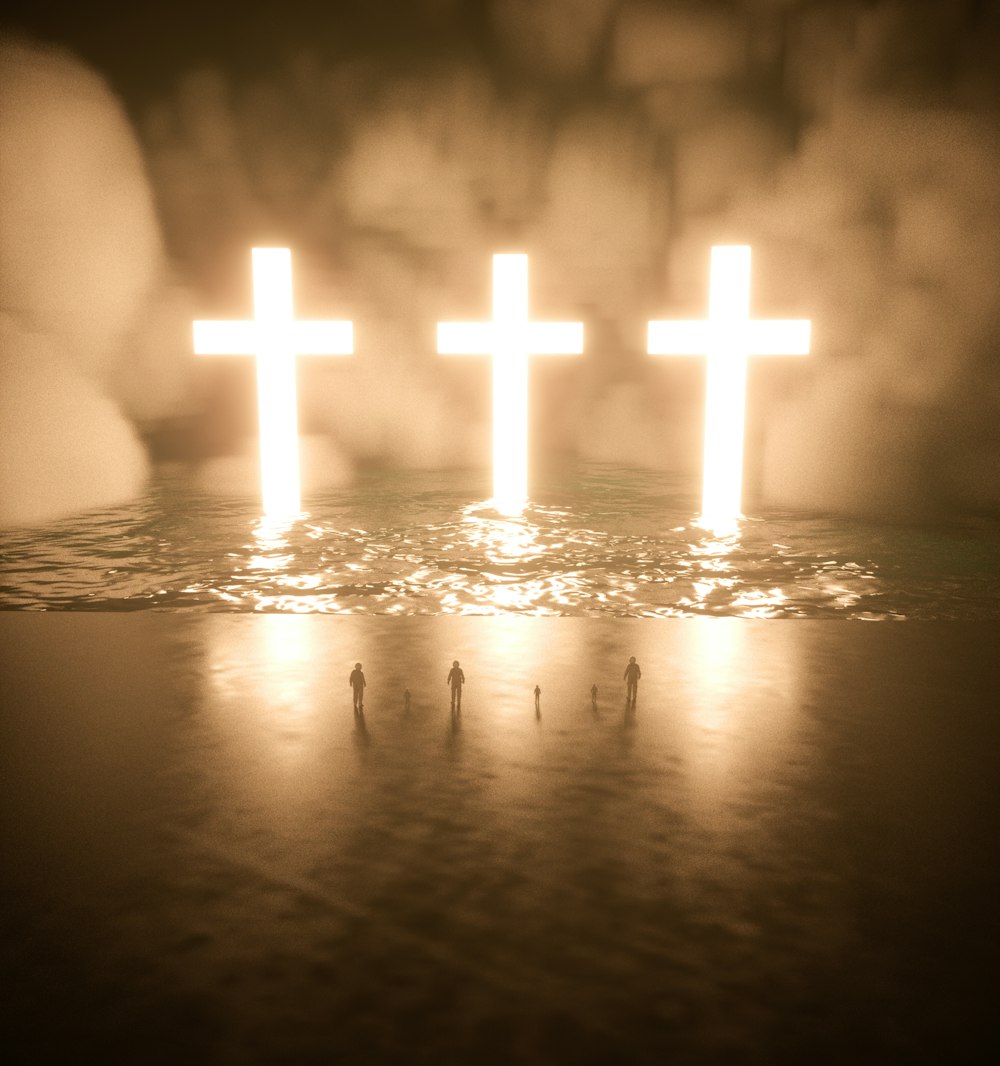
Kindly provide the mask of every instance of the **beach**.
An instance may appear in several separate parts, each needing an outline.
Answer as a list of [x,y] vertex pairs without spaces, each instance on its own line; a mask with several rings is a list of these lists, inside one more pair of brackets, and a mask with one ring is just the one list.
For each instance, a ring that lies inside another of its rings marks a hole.
[[[994,1009],[1000,743],[1000,624],[504,617],[245,616],[148,612],[0,614],[4,971],[10,976],[4,1040],[20,1061],[187,1062],[859,1062],[970,1061],[995,1039]],[[446,675],[456,658],[467,676],[460,715],[451,711]],[[367,678],[363,716],[353,713],[348,675],[359,661]],[[635,708],[626,706],[623,672],[631,655],[642,668]]]

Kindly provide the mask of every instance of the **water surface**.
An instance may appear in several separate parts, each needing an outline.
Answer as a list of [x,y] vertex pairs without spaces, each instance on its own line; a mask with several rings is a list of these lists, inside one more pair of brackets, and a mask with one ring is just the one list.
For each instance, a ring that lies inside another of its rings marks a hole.
[[718,535],[697,525],[697,484],[691,479],[600,465],[586,465],[541,479],[535,499],[519,519],[500,516],[482,496],[482,476],[476,473],[366,472],[352,486],[306,499],[307,514],[294,523],[264,523],[254,501],[200,495],[183,476],[158,476],[145,496],[135,502],[35,529],[0,533],[0,607],[15,609],[122,610],[182,608],[212,611],[317,612],[336,614],[494,614],[652,616],[839,617],[870,619],[992,619],[1000,617],[1000,520],[961,517],[948,524],[883,523],[809,513],[771,511],[752,516],[730,535]]

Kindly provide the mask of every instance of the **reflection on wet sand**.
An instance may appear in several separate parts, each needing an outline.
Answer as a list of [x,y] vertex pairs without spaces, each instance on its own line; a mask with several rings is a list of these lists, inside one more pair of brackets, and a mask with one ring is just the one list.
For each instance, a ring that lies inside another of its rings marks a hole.
[[[418,1046],[426,1061],[813,1061],[817,1055],[899,1062],[950,1052],[992,1019],[986,931],[995,923],[988,876],[999,835],[988,804],[1000,731],[982,696],[1000,692],[995,627],[859,627],[711,619],[651,624],[623,619],[142,616],[0,616],[6,710],[2,774],[5,821],[5,946],[21,975],[13,1012],[26,1047],[82,1056],[103,1045],[159,1049],[165,1061],[199,1061],[222,1046],[232,1058],[314,1060],[342,1047],[377,1062]],[[461,713],[451,713],[446,672],[456,658],[467,675]],[[353,713],[348,672],[360,660],[368,682],[363,711]],[[643,669],[635,706],[626,706],[623,670],[632,655]],[[39,1024],[53,1010],[62,1018],[59,1030]]]

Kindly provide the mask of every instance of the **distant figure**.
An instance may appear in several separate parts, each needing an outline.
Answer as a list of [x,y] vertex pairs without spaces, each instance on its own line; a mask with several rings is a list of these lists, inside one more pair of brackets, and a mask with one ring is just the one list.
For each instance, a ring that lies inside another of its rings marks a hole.
[[624,675],[627,685],[626,701],[633,706],[635,705],[637,692],[637,685],[641,675],[641,671],[635,657],[631,656],[625,670]]
[[409,689],[404,689],[404,711],[408,712],[410,710],[411,698],[411,694]]
[[365,677],[362,671],[362,664],[357,662],[349,678],[349,684],[353,691],[353,703],[355,714],[363,710],[363,696],[366,683]]
[[541,691],[540,687],[536,684],[534,691],[534,696],[536,714],[540,712],[540,699]]
[[594,683],[591,689],[592,707],[596,710],[597,704],[598,689],[596,683]]
[[465,681],[465,676],[463,671],[460,667],[459,661],[455,659],[447,677],[447,681],[451,689],[451,707],[453,711],[461,709],[462,687]]

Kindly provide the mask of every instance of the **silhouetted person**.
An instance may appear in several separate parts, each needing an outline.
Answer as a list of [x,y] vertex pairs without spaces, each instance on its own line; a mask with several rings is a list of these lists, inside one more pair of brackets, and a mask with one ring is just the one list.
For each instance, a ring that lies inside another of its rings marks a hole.
[[597,703],[598,689],[596,683],[594,683],[591,689],[592,707],[596,709]]
[[534,691],[534,697],[535,707],[536,713],[540,712],[540,699],[541,691],[540,687],[536,684]]
[[627,684],[626,702],[635,705],[637,692],[637,685],[641,675],[641,671],[635,657],[631,656],[624,672],[624,678]]
[[462,688],[465,681],[465,677],[464,673],[460,667],[459,661],[455,659],[447,677],[447,681],[451,689],[451,704],[452,710],[461,710]]
[[353,691],[353,706],[356,713],[363,710],[363,700],[364,690],[366,683],[365,677],[362,671],[362,664],[357,662],[349,678],[349,684]]
[[409,688],[404,691],[404,711],[409,711],[411,702],[411,694]]

